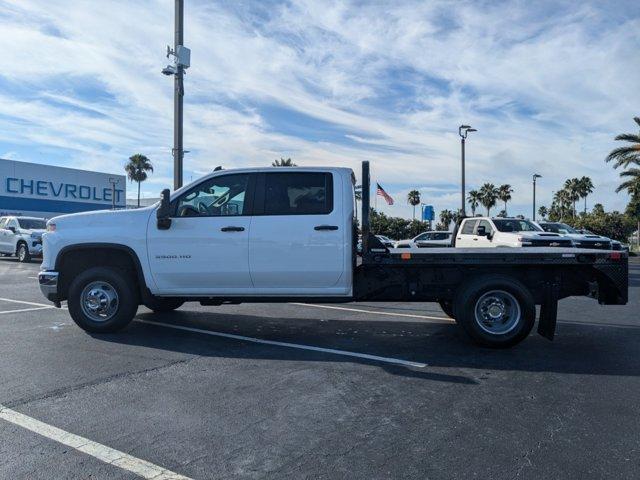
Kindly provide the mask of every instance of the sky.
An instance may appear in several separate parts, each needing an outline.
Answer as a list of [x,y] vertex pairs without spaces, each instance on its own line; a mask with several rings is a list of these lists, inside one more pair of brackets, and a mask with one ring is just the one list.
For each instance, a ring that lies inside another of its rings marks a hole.
[[[549,206],[552,195],[568,177],[591,176],[596,188],[588,203],[602,202],[607,209],[625,209],[627,195],[614,193],[619,174],[603,161],[619,133],[636,131],[632,117],[640,115],[640,2],[630,1],[313,1],[241,1],[185,0],[185,45],[193,50],[185,81],[185,183],[221,166],[229,168],[268,165],[277,158],[290,156],[298,165],[347,166],[359,173],[361,160],[371,161],[372,177],[396,200],[393,207],[377,201],[384,213],[410,218],[413,212],[406,199],[409,190],[419,189],[423,201],[438,210],[460,207],[460,141],[456,127],[468,123],[479,130],[467,140],[467,191],[487,182],[511,184],[514,190],[508,213],[531,215],[531,174],[539,173],[537,203]],[[2,67],[0,71],[0,158],[120,173],[130,154],[147,154],[156,169],[142,188],[143,197],[157,197],[161,189],[172,186],[173,81],[159,72],[167,63],[166,44],[173,44],[173,0],[102,1],[84,0],[0,0]],[[127,195],[132,198],[137,190],[130,184]]]

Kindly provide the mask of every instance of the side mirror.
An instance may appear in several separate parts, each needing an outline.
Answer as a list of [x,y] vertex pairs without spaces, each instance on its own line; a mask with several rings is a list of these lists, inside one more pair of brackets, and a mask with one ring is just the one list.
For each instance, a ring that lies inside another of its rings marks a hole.
[[484,226],[478,226],[477,229],[477,235],[480,236],[487,236],[486,227]]
[[164,189],[161,193],[161,197],[160,204],[158,208],[156,213],[157,217],[157,228],[160,230],[165,230],[169,229],[171,225],[170,210],[170,189]]
[[10,226],[6,228],[8,229],[6,230],[10,230],[13,234],[16,234],[16,228],[12,226]]

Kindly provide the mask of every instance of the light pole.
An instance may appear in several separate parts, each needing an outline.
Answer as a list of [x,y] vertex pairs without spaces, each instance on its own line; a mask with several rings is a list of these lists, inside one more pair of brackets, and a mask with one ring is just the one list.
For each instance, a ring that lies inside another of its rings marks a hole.
[[116,208],[116,186],[119,182],[119,179],[113,177],[109,177],[109,183],[111,184],[112,188],[112,209],[115,210]]
[[536,219],[536,182],[537,178],[542,178],[542,176],[536,173],[537,174],[533,174],[533,221],[537,220]]
[[461,212],[463,217],[466,217],[465,200],[465,145],[467,136],[469,132],[476,132],[477,130],[468,125],[461,125],[459,128],[459,135],[461,138]]
[[183,108],[184,86],[183,80],[185,71],[190,65],[190,49],[183,46],[184,34],[184,0],[175,0],[175,27],[174,48],[167,47],[167,57],[174,56],[174,62],[163,69],[162,73],[169,76],[174,75],[174,145],[172,149],[172,153],[174,158],[174,191],[183,185],[183,160],[184,156],[183,141]]

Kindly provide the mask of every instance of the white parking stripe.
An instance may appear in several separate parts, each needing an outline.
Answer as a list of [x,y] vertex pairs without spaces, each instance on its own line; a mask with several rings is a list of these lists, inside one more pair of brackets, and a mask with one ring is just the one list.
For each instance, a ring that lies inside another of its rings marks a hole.
[[0,404],[0,418],[14,424],[91,456],[101,461],[131,472],[145,479],[162,480],[190,480],[189,477],[183,476],[161,467],[85,438],[68,432],[30,417],[8,408]]
[[55,308],[52,306],[44,306],[40,307],[35,307],[22,309],[18,309],[5,311],[0,311],[0,315],[5,314],[17,313],[33,311],[42,310],[46,309]]
[[423,315],[386,312],[375,311],[348,307],[333,306],[325,305],[301,303],[289,303],[292,305],[303,306],[308,307],[330,309],[347,311],[380,315],[415,318],[431,320],[437,320],[447,322],[454,322],[454,320],[448,317],[427,316]]
[[136,319],[137,322],[158,326],[191,332],[255,343],[319,352],[351,357],[355,357],[380,362],[418,368],[424,368],[428,366],[426,363],[415,362],[389,357],[385,357],[367,354],[308,345],[296,344],[285,342],[275,341],[245,336],[213,331],[202,329],[170,324],[148,320]]
[[45,307],[43,306],[49,307],[53,305],[51,303],[47,304],[32,302],[12,299],[0,297],[0,301],[3,301],[17,303],[35,306],[40,306]]
[[[3,301],[16,303],[41,307],[44,307],[51,308],[55,306],[52,303],[46,304],[41,303],[18,300],[0,297],[0,301]],[[67,307],[66,305],[62,305],[61,308],[66,309]]]

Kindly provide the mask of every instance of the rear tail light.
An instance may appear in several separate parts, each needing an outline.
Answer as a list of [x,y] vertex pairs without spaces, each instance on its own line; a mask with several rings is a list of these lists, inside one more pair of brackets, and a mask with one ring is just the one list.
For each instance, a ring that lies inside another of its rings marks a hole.
[[617,261],[621,259],[621,252],[619,251],[611,251],[609,254],[609,259]]

